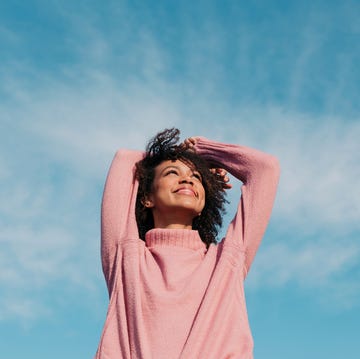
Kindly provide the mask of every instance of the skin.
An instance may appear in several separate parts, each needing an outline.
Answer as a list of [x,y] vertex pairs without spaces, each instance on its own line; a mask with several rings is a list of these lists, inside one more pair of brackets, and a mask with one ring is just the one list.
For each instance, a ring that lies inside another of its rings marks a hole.
[[[223,184],[223,188],[224,190],[232,188],[232,186],[229,182],[230,180],[225,169],[221,168],[211,168],[210,171],[220,177],[224,183]],[[181,146],[185,147],[185,148],[195,152],[195,146],[197,142],[197,137],[191,137],[186,139],[185,139]]]
[[[200,215],[205,203],[205,191],[202,183],[201,176],[196,170],[192,169],[185,163],[179,160],[173,161],[168,160],[161,163],[155,169],[155,175],[152,192],[146,197],[145,206],[151,208],[154,220],[154,228],[192,229],[192,223],[194,218]],[[213,168],[209,170],[221,178],[224,190],[232,187],[229,181],[226,170],[219,168]],[[194,152],[197,140],[197,137],[192,137],[185,140],[181,145]]]
[[173,161],[169,160],[163,162],[156,167],[152,193],[148,197],[145,203],[146,207],[151,208],[153,215],[155,228],[172,228],[191,229],[193,220],[196,216],[200,215],[205,203],[205,192],[199,172],[190,168],[187,164],[179,160]]

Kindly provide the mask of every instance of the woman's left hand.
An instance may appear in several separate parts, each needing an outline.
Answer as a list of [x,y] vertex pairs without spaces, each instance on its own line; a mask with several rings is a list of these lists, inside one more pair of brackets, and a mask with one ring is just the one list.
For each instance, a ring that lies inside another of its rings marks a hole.
[[222,183],[223,189],[224,190],[232,188],[232,185],[229,183],[230,179],[227,174],[227,172],[225,169],[221,168],[212,168],[211,167],[210,172],[217,176],[219,181]]

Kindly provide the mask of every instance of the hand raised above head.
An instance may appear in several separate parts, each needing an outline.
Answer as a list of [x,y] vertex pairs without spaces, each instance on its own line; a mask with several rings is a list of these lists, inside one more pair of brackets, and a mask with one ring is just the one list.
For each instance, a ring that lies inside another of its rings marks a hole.
[[194,146],[196,145],[198,138],[196,137],[190,137],[186,139],[178,146],[181,148],[186,150],[190,150],[195,152],[196,151]]
[[210,171],[212,173],[218,178],[218,181],[222,183],[223,190],[229,189],[232,188],[232,184],[229,183],[230,179],[228,175],[226,170],[222,168],[211,168]]

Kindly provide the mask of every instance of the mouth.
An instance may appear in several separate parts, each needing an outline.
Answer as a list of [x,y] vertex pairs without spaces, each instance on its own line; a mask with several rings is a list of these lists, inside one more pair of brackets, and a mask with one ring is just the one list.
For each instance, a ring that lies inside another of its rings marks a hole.
[[197,197],[197,195],[195,191],[190,188],[182,187],[184,188],[180,188],[175,191],[175,193],[185,195]]

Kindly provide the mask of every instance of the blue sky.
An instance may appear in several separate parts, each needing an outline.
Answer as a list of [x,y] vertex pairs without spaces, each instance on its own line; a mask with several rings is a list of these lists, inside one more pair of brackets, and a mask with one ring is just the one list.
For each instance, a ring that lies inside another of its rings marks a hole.
[[[96,350],[107,310],[107,293],[101,270],[99,251],[99,214],[103,183],[114,152],[120,147],[141,149],[152,135],[164,127],[178,126],[184,136],[200,135],[219,141],[244,144],[270,152],[280,158],[282,175],[272,219],[246,283],[249,318],[255,341],[256,359],[357,358],[360,352],[358,337],[360,317],[360,176],[359,65],[360,6],[357,1],[155,1],[13,1],[5,0],[0,3],[0,246],[0,356],[5,359],[36,358],[91,358]],[[232,217],[239,194],[239,185],[233,185],[226,223]]]

